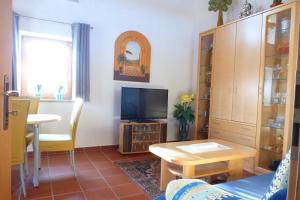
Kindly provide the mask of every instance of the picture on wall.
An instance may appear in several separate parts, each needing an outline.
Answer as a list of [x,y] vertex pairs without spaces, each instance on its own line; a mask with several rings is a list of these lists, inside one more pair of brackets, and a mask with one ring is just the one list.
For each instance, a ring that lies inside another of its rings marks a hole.
[[114,69],[114,80],[128,81],[141,82],[150,82],[150,64],[151,48],[149,43],[146,37],[142,34],[138,32],[134,31],[128,31],[121,34],[117,39],[115,43]]

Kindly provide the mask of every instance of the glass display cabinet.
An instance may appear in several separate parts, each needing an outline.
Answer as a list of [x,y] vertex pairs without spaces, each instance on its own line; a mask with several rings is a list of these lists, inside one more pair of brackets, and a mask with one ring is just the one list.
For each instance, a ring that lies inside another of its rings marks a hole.
[[213,50],[214,32],[208,32],[200,34],[199,57],[198,76],[198,80],[196,102],[196,114],[195,123],[196,129],[195,134],[195,139],[208,139],[209,114],[210,104],[211,82],[212,70]]
[[290,114],[291,100],[294,82],[291,77],[293,76],[296,66],[292,63],[296,59],[294,55],[293,41],[294,29],[292,26],[293,20],[293,12],[295,12],[293,6],[283,8],[276,10],[264,14],[264,22],[263,51],[261,78],[261,101],[259,115],[258,150],[258,154],[257,165],[261,170],[272,171],[276,170],[282,158],[288,149],[290,125]]

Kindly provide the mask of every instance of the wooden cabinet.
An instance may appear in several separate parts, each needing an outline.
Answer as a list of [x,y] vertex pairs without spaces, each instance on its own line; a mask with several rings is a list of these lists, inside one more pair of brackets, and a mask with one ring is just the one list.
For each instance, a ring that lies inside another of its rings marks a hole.
[[122,154],[141,153],[150,151],[149,150],[149,146],[153,144],[161,143],[165,143],[167,139],[167,124],[158,122],[148,123],[125,122],[121,122],[120,126],[119,141],[119,152]]
[[244,125],[230,121],[216,120],[212,119],[210,135],[216,138],[222,139],[240,144],[255,148],[256,146],[256,142],[255,138],[256,132],[256,127],[254,126]]
[[294,110],[295,85],[296,69],[297,71],[300,56],[299,51],[299,44],[300,2],[292,2],[271,9],[263,12],[214,29],[209,31],[214,33],[212,72],[212,86],[210,107],[209,128],[209,138],[217,138],[256,148],[257,154],[256,159],[250,159],[246,161],[247,168],[258,173],[268,172],[276,169],[282,158],[290,148],[290,143],[293,126],[292,122]]
[[[256,148],[257,122],[259,91],[259,81],[261,58],[262,19],[262,15],[260,14],[247,18],[223,27],[217,28],[216,32],[214,52],[212,86],[211,114],[209,132],[209,137],[217,138]],[[249,171],[254,172],[254,168],[255,158],[246,160],[245,168]]]
[[261,41],[262,19],[262,15],[256,15],[256,16],[237,22],[236,47],[235,63],[234,78],[234,89],[233,96],[232,113],[231,120],[244,123],[252,124],[256,124],[257,120],[258,100],[259,79],[261,50]]
[[235,23],[228,25],[224,26],[216,30],[214,54],[213,67],[212,71],[213,73],[212,82],[211,117],[213,118],[231,120],[232,106],[233,82],[234,75],[235,57],[235,50],[236,28],[236,24]]
[[256,15],[256,16],[233,23],[217,29],[216,34],[213,69],[212,98],[211,115],[213,118],[239,122],[243,123],[256,124],[257,120],[259,78],[261,50],[262,15]]
[[[257,121],[258,109],[259,81],[261,53],[262,23],[262,13],[254,16],[220,27],[200,35],[200,39],[201,43],[199,47],[199,65],[197,97],[196,130],[195,139],[207,139],[201,136],[201,129],[203,122],[199,119],[203,118],[203,107],[210,108],[209,117],[210,121],[216,119],[221,121],[220,123],[227,121],[256,126]],[[202,65],[207,65],[202,46],[206,44],[207,35],[214,35],[213,40],[210,44],[212,45],[212,64],[211,68],[212,74],[211,92],[210,105],[205,107],[202,98],[207,89],[200,84],[204,80]],[[256,133],[252,138],[256,141]]]
[[[237,122],[221,120],[211,119],[211,122],[210,133],[209,137],[213,139],[220,139],[232,142],[250,147],[255,148],[256,148],[256,126],[253,125],[243,124]],[[255,171],[255,158],[250,158],[245,160],[244,165],[244,169],[250,172],[254,173]]]
[[258,171],[263,172],[271,170],[276,170],[282,158],[290,148],[290,136],[292,132],[292,124],[294,104],[295,80],[298,59],[299,31],[296,24],[300,23],[296,13],[300,11],[298,3],[292,3],[264,13],[263,18],[263,32],[261,78],[261,85],[262,95],[260,95],[257,146],[258,154],[257,161]]
[[211,87],[212,65],[213,56],[214,36],[214,31],[209,31],[204,33],[200,34],[199,49],[199,61],[198,66],[199,64],[197,75],[197,92],[196,101],[195,130],[196,128],[195,134],[195,138],[202,139],[208,139],[209,116],[210,107]]

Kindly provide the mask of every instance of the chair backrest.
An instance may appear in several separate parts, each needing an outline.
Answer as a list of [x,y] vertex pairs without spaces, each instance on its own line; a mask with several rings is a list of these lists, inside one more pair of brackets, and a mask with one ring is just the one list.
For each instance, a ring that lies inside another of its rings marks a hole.
[[11,164],[14,165],[20,164],[24,162],[25,139],[25,138],[27,123],[28,112],[30,104],[30,101],[28,100],[16,97],[12,97],[10,101],[11,103],[11,107],[12,111],[17,111],[16,115],[10,115],[10,124],[12,128],[12,135],[11,150],[12,148],[11,155]]
[[29,100],[30,100],[30,104],[28,114],[37,114],[38,112],[39,105],[40,101],[40,98],[38,97],[30,97]]
[[76,136],[77,128],[80,116],[81,111],[83,106],[83,99],[79,98],[76,98],[73,108],[70,120],[70,131],[72,136],[73,144],[75,147]]

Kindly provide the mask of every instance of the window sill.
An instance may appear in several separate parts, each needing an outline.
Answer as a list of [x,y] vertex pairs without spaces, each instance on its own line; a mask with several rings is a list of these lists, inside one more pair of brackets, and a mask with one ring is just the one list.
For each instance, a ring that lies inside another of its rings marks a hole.
[[40,99],[41,102],[49,102],[58,103],[63,102],[61,103],[68,102],[74,102],[74,100],[63,100],[49,99]]

